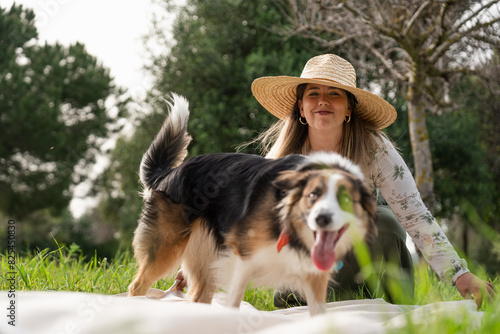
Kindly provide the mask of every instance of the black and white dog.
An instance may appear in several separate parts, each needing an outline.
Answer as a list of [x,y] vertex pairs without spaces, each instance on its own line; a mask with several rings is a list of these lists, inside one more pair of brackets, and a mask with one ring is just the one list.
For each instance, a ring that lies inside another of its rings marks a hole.
[[173,274],[182,263],[184,275],[188,282],[188,293],[195,302],[210,303],[216,290],[221,287],[228,290],[228,306],[239,307],[248,283],[292,289],[305,297],[312,315],[325,311],[327,286],[336,262],[341,260],[352,248],[352,237],[368,239],[376,237],[375,214],[375,203],[365,183],[359,168],[337,154],[292,155],[273,160],[254,155],[225,153],[197,156],[184,161],[191,138],[187,131],[188,103],[183,97],[173,95],[170,114],[142,160],[139,174],[145,190],[143,211],[134,235],[133,249],[140,268],[129,288],[129,296],[144,295],[152,284],[167,274]]

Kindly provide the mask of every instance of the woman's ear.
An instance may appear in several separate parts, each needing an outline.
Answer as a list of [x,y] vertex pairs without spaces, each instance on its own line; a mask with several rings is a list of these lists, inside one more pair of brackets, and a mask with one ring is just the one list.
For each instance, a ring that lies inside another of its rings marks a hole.
[[301,99],[300,98],[297,102],[298,107],[300,112],[300,116],[303,117],[305,117],[303,113],[303,104]]

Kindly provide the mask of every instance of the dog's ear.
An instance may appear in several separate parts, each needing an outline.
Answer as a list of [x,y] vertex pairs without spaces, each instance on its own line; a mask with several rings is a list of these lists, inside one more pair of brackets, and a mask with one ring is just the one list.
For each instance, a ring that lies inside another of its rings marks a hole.
[[287,191],[297,187],[305,184],[308,176],[307,173],[291,170],[287,170],[280,172],[279,176],[272,182],[273,186],[283,191]]
[[370,191],[366,183],[360,180],[359,182],[359,186],[361,195],[361,203],[363,208],[368,214],[370,218],[374,220],[376,216],[376,212],[377,208],[376,205],[376,201],[374,197]]
[[376,201],[374,197],[370,191],[366,183],[360,180],[359,184],[361,196],[361,204],[364,211],[366,212],[368,221],[368,227],[369,231],[367,240],[369,244],[373,244],[375,242],[378,235],[378,231],[376,221],[376,212],[377,210]]

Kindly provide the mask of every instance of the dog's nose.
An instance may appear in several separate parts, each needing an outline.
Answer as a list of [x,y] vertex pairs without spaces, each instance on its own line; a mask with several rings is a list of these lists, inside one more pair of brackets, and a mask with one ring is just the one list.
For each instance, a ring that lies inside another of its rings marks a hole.
[[324,227],[331,223],[331,216],[327,214],[321,214],[316,217],[316,224],[320,227]]

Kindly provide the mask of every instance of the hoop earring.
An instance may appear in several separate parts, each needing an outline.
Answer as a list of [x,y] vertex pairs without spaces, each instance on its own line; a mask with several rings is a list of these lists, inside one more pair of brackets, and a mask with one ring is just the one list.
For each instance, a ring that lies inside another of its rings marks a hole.
[[347,115],[345,119],[345,122],[348,123],[351,121],[351,115]]
[[[303,125],[307,125],[308,124],[306,119],[304,117],[300,116],[299,118],[299,122]],[[303,118],[304,120],[304,121],[302,120]]]

